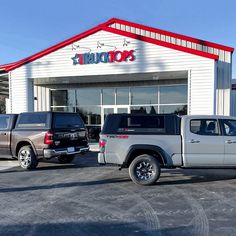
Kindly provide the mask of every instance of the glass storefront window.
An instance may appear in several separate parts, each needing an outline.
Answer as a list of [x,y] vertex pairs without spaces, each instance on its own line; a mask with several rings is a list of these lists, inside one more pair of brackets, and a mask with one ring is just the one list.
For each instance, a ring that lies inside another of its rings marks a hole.
[[77,107],[76,112],[78,112],[83,120],[85,124],[90,125],[100,125],[101,123],[101,108],[97,106],[85,106],[87,107],[80,106],[82,107]]
[[128,113],[128,107],[123,108],[119,108],[118,106],[117,111],[117,113]]
[[116,113],[143,113],[148,114],[169,113],[173,113],[182,115],[187,114],[187,85],[152,85],[154,86],[138,87],[139,86],[133,87],[101,88],[85,88],[62,90],[51,90],[51,111],[79,112],[86,125],[89,127],[100,127],[104,119],[101,115],[105,115],[109,112]]
[[186,115],[187,113],[187,105],[160,105],[160,113],[172,113],[182,115]]
[[54,106],[71,106],[75,107],[76,106],[75,101],[75,90],[51,90],[51,105]]
[[163,104],[170,104],[183,103],[187,103],[187,85],[178,85],[174,86],[160,86],[160,103]]
[[131,106],[131,114],[136,113],[151,114],[158,114],[158,107],[156,106]]
[[92,89],[87,89],[88,88],[84,89],[79,89],[76,91],[77,105],[77,106],[94,105],[100,105],[101,101],[100,100],[101,94],[101,90],[96,88]]
[[115,105],[115,89],[113,88],[109,88],[101,90],[103,91],[103,105]]
[[129,103],[129,88],[117,88],[116,95],[117,93],[116,101],[117,105],[128,105]]
[[135,88],[131,88],[131,103],[132,105],[147,104],[157,104],[158,102],[158,92],[157,87],[133,87]]
[[75,112],[75,108],[73,107],[63,106],[59,106],[57,107],[51,107],[51,110],[54,111],[71,112]]

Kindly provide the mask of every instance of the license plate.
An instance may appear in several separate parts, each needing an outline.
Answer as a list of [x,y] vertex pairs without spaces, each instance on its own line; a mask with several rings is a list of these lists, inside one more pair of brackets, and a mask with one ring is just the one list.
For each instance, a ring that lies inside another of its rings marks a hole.
[[71,147],[67,148],[67,150],[69,153],[74,152],[75,152],[75,148],[74,147]]

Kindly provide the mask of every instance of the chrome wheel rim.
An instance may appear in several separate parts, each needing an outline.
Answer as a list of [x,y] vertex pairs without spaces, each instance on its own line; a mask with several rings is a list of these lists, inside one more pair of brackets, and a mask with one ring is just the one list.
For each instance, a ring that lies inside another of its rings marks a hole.
[[150,162],[146,161],[143,161],[139,162],[136,166],[136,170],[135,168],[136,175],[139,180],[143,180],[145,181],[149,180],[155,175],[155,171],[153,166]]
[[31,155],[29,150],[22,150],[20,153],[19,157],[20,163],[23,168],[27,168],[31,163]]

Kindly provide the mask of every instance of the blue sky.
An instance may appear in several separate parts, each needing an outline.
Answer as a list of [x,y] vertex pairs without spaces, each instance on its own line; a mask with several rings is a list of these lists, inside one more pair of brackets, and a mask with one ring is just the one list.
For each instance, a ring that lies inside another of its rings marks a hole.
[[[88,0],[90,1],[74,0],[59,1],[53,0],[42,0],[38,1],[28,0],[0,0],[0,31],[0,64],[3,64],[17,61],[82,32],[113,17],[119,18],[174,32],[206,40],[236,48],[236,0],[200,0],[196,1],[190,0]],[[233,78],[236,78],[236,57],[234,54],[233,59]]]

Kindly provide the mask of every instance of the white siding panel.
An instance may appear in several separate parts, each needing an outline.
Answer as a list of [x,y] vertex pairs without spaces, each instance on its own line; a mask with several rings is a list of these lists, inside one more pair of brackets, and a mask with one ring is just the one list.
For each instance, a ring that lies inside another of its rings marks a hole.
[[161,39],[161,35],[157,33],[154,35],[156,35],[156,39],[159,40]]
[[13,113],[17,113],[29,111],[33,111],[34,109],[34,100],[33,96],[34,92],[33,89],[33,83],[32,79],[28,79],[26,74],[20,77],[17,76],[15,72],[17,71],[14,71],[10,73],[10,82],[11,80],[10,92],[11,96],[10,97],[10,112]]
[[225,52],[225,62],[230,63],[231,63],[231,59],[232,53],[230,52]]
[[[126,47],[123,46],[124,36],[122,36],[102,31],[100,31],[90,36],[75,43],[75,44],[80,46],[77,51],[72,51],[72,46],[70,45],[43,57],[31,63],[25,65],[17,69],[12,72],[15,86],[20,83],[24,84],[26,83],[25,78],[43,78],[58,77],[58,83],[60,83],[60,77],[69,76],[82,76],[112,74],[123,74],[168,71],[187,71],[191,70],[191,104],[189,104],[191,114],[214,114],[214,60],[171,49],[137,40],[128,38],[127,40],[131,43]],[[115,46],[119,50],[129,50],[134,49],[135,51],[136,60],[132,62],[112,63],[103,63],[87,65],[72,65],[72,58],[76,53],[83,53],[87,50],[82,47],[90,48],[92,52],[111,51],[111,46]],[[20,92],[22,95],[22,104],[25,97],[22,93],[26,92],[26,85],[22,86],[24,92]],[[105,44],[101,49],[97,49],[97,42]]]
[[124,31],[125,31],[126,27],[125,25],[121,24],[121,25],[120,29]]
[[171,42],[172,44],[176,44],[176,38],[172,37],[171,38]]
[[36,98],[34,105],[35,103],[34,110],[37,111],[50,111],[50,89],[45,87],[39,86],[34,86],[34,94],[35,100]]
[[136,32],[136,29],[133,27],[131,27],[131,31],[129,32],[134,33]]
[[141,29],[136,28],[136,34],[140,35],[141,33]]

